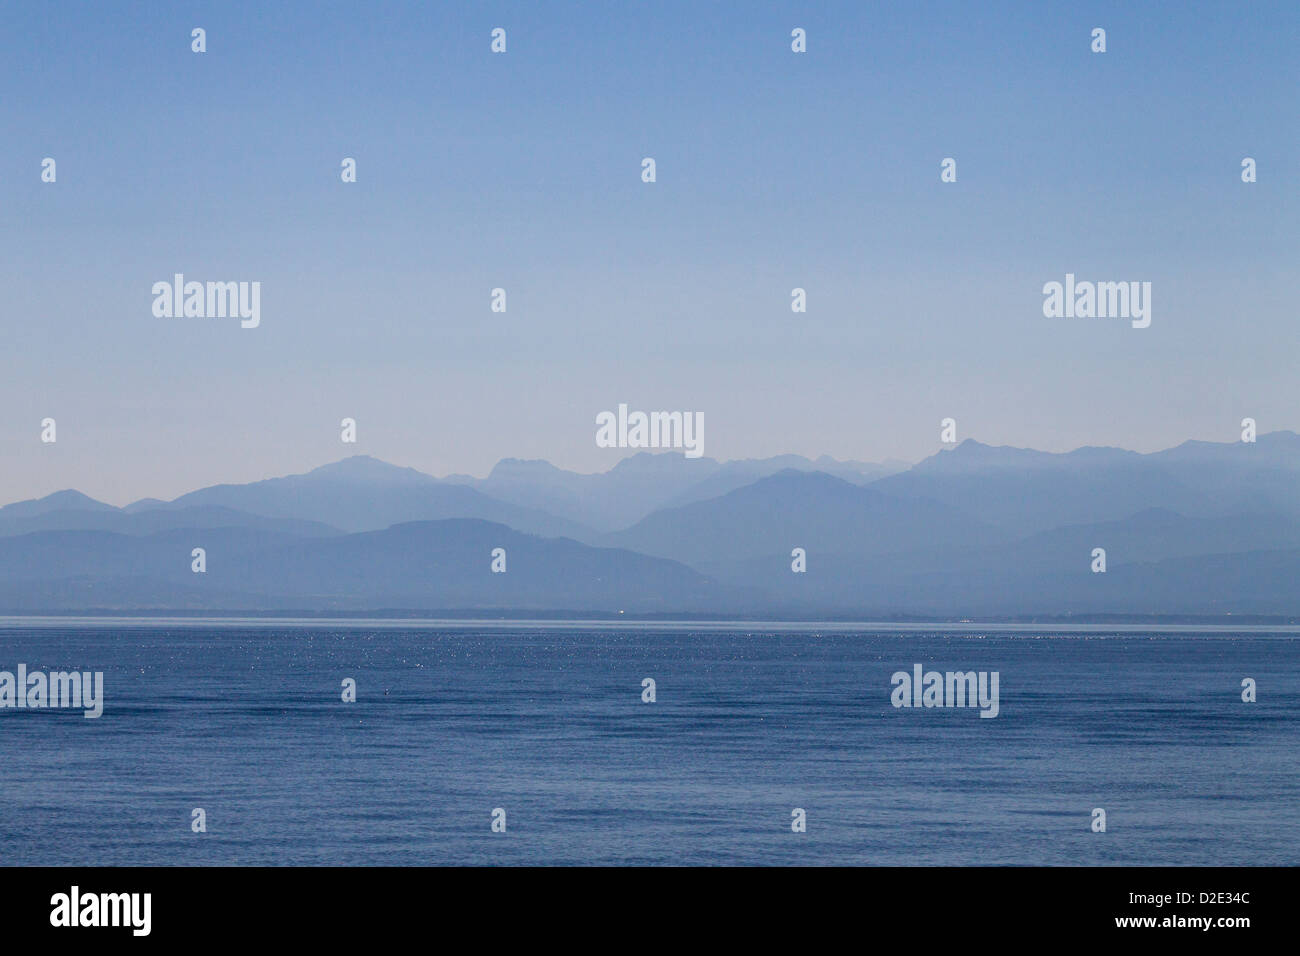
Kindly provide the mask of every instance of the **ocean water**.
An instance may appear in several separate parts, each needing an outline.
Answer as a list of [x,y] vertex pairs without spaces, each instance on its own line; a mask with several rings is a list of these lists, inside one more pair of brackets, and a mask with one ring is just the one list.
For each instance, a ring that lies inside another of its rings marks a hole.
[[[104,671],[104,716],[88,721],[79,711],[0,709],[0,860],[5,864],[332,864],[1250,865],[1300,862],[1300,631],[1146,630],[756,625],[412,624],[313,622],[162,623],[0,620],[0,669]],[[999,672],[1000,715],[981,719],[977,709],[894,709],[890,675],[918,663],[927,669]],[[1092,808],[1107,810],[1107,833],[1090,832]],[[1257,680],[1259,701],[1241,702],[1242,678]],[[807,811],[807,833],[791,833],[791,809]],[[191,833],[191,810],[206,810],[207,833]],[[341,702],[341,681],[356,679],[358,702]],[[491,832],[492,810],[506,810],[506,833]],[[656,703],[641,702],[645,677],[656,680]]]

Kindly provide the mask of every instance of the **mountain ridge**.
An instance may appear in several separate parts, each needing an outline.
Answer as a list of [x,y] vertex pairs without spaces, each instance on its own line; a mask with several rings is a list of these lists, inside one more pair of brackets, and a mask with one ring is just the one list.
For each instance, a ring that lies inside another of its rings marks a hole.
[[[119,509],[70,489],[0,508],[0,610],[103,607],[361,610],[390,607],[645,613],[740,614],[754,613],[946,615],[1300,613],[1300,435],[1276,431],[1249,443],[1190,442],[1148,454],[1097,445],[1058,454],[964,441],[907,469],[874,476],[859,463],[830,462],[835,474],[799,455],[701,464],[670,453],[630,455],[604,473],[582,476],[538,459],[502,459],[485,480],[442,479],[368,456],[351,456],[296,475],[202,488],[167,502],[144,500]],[[499,545],[510,555],[507,575],[490,575],[488,554]],[[194,576],[189,557],[194,547],[206,548],[207,571]],[[1095,548],[1107,550],[1107,571],[1091,573]],[[610,523],[638,513],[636,522],[611,529]]]

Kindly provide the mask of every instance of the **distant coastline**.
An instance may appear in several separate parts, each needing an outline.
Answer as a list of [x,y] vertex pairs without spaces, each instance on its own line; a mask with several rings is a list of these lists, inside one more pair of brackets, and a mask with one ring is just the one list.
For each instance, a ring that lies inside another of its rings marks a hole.
[[1219,616],[1163,615],[1138,618],[1121,615],[1070,616],[940,620],[921,618],[840,617],[815,620],[796,617],[698,615],[625,615],[564,613],[443,611],[438,613],[385,610],[347,614],[308,611],[273,613],[234,610],[219,613],[160,610],[155,612],[100,610],[11,614],[0,609],[0,629],[47,626],[55,627],[150,626],[378,626],[470,628],[498,626],[508,628],[544,627],[693,629],[862,630],[883,629],[930,631],[1029,630],[1141,632],[1193,628],[1229,633],[1236,630],[1257,629],[1300,632],[1300,616],[1236,615]]

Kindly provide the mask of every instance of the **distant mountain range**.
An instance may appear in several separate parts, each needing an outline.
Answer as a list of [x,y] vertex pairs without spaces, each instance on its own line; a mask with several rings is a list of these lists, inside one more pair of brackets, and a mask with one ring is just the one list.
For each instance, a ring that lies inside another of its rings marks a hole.
[[814,461],[795,455],[723,462],[707,458],[689,459],[680,454],[655,454],[643,452],[623,460],[606,473],[580,474],[559,469],[545,461],[506,459],[497,464],[486,479],[451,477],[493,498],[560,516],[601,533],[622,529],[660,509],[713,498],[785,470],[828,473],[860,485],[907,468],[907,463],[891,461],[881,464],[841,462],[824,456]]
[[[1274,431],[1251,443],[1190,442],[1152,455],[1099,447],[1058,454],[964,442],[915,464],[844,462],[795,456],[724,462],[669,453],[633,455],[603,474],[576,474],[542,461],[502,460],[485,479],[432,476],[360,455],[289,477],[199,489],[169,502],[146,499],[119,509],[70,490],[0,508],[0,613],[113,611],[446,612],[896,618],[994,618],[1065,615],[1270,616],[1300,619],[1300,434]],[[1106,573],[1092,572],[1094,548],[1106,549]],[[790,568],[795,547],[808,555],[805,574]],[[204,548],[206,571],[191,571],[192,549]],[[506,573],[490,570],[496,548],[505,549]]]

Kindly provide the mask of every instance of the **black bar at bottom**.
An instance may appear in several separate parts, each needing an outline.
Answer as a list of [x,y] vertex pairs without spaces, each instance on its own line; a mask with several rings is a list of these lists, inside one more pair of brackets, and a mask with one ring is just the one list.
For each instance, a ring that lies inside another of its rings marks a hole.
[[774,937],[844,930],[861,941],[960,947],[1020,940],[1067,939],[1203,940],[1222,946],[1278,934],[1291,922],[1288,902],[1295,869],[1247,868],[952,868],[768,869],[292,868],[0,868],[0,925],[7,944],[23,939],[99,944],[266,942],[375,944],[409,939],[452,942],[449,931],[496,943],[516,935],[535,943],[586,939],[614,946],[669,946],[710,937],[771,942]]

